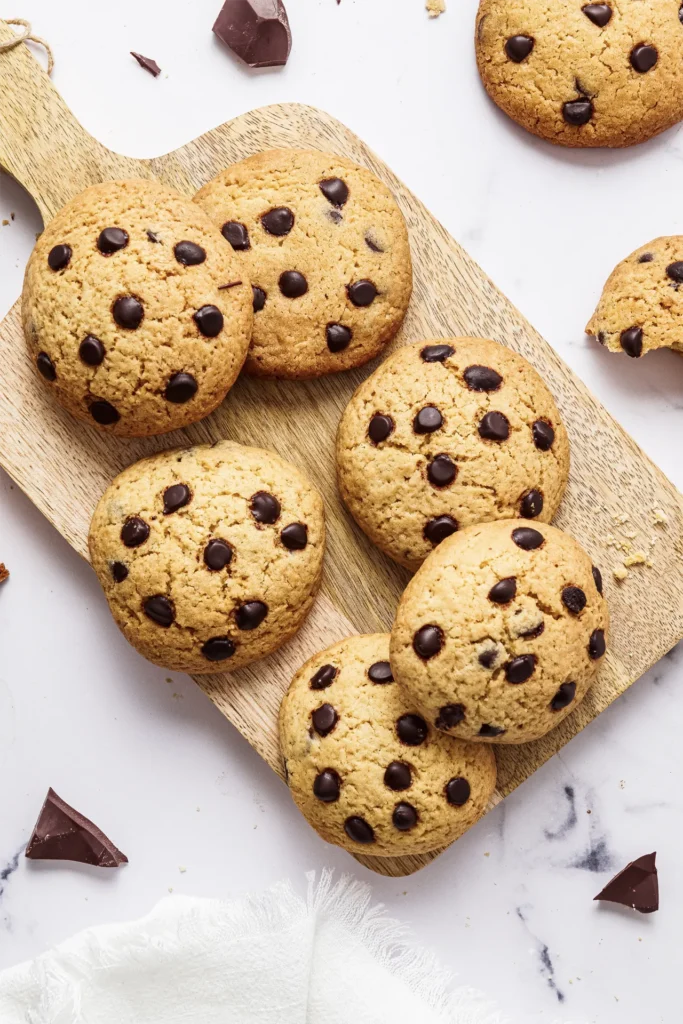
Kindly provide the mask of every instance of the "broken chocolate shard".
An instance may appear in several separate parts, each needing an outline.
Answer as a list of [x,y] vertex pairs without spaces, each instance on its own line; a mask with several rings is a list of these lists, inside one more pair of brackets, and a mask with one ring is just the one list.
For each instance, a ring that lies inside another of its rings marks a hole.
[[155,77],[158,77],[161,72],[161,69],[155,61],[138,53],[131,51],[131,54],[140,66]]
[[656,852],[641,857],[629,864],[609,882],[593,900],[613,902],[636,910],[641,913],[651,913],[659,910],[659,898],[658,877],[656,865]]
[[38,860],[66,860],[103,867],[116,867],[128,862],[128,858],[113,844],[103,832],[88,819],[67,804],[50,788],[26,850],[26,858]]
[[0,583],[5,582],[9,577],[9,571],[4,564],[5,563],[0,563]]
[[224,284],[218,286],[218,290],[226,290],[241,285],[243,282],[240,280],[237,280]]
[[251,68],[262,68],[286,65],[291,48],[291,32],[286,10],[282,0],[226,0],[213,27],[214,34],[239,58]]

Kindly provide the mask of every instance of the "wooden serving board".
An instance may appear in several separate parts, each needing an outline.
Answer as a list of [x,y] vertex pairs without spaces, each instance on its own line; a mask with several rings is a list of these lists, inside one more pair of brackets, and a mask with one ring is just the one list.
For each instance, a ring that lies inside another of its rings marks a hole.
[[[372,169],[394,192],[409,225],[415,272],[414,298],[397,343],[460,334],[490,337],[521,352],[545,378],[561,409],[572,443],[572,478],[556,524],[578,537],[604,572],[613,621],[608,650],[596,683],[585,702],[549,736],[530,745],[498,747],[499,785],[494,803],[500,800],[564,745],[683,637],[683,508],[679,493],[426,209],[356,136],[326,113],[299,105],[277,105],[245,114],[164,157],[136,161],[111,152],[85,133],[24,44],[0,55],[0,164],[32,194],[47,222],[68,200],[91,184],[116,177],[155,177],[189,196],[228,164],[269,147],[309,147],[336,152]],[[309,382],[264,381],[242,377],[215,415],[184,431],[147,440],[120,440],[78,423],[54,404],[27,360],[17,303],[0,327],[0,364],[6,385],[0,392],[0,463],[76,550],[87,558],[87,530],[96,501],[116,473],[136,459],[167,447],[226,438],[272,448],[310,473],[324,494],[330,531],[323,590],[307,623],[290,645],[263,661],[233,674],[198,677],[196,681],[277,773],[282,774],[276,728],[279,701],[295,671],[310,655],[350,633],[388,630],[408,574],[374,548],[342,509],[336,490],[333,451],[338,420],[355,387],[374,366]],[[646,550],[654,533],[650,567],[635,568],[623,584],[616,585],[609,570],[618,559],[607,539],[620,533],[616,518],[627,514],[636,547]],[[414,872],[437,854],[419,857],[358,859],[375,871],[397,876]],[[656,506],[666,514],[666,525],[652,527],[651,509]],[[0,21],[0,42],[13,31]]]

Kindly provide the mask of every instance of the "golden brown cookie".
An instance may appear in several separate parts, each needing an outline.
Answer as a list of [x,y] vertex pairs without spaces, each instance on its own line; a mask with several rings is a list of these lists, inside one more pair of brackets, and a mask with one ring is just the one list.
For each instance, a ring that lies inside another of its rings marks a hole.
[[310,378],[360,365],[377,355],[400,328],[411,296],[412,270],[406,223],[392,195],[383,183],[366,169],[342,157],[317,151],[291,149],[262,152],[230,167],[202,188],[195,198],[223,232],[239,256],[243,271],[253,283],[255,316],[253,339],[245,368],[248,373],[284,378]]
[[660,237],[641,247],[617,265],[607,281],[597,308],[586,328],[587,334],[596,336],[599,342],[612,352],[623,352],[636,359],[650,350],[666,347],[683,352],[683,295],[680,291],[683,280],[683,236]]
[[40,237],[27,266],[22,303],[23,326],[32,359],[56,399],[77,418],[123,436],[142,436],[170,431],[204,418],[219,405],[237,377],[247,352],[253,319],[250,284],[210,219],[193,203],[151,180],[108,182],[89,188],[59,212]]
[[214,445],[170,450],[139,461],[119,475],[101,498],[92,521],[89,540],[91,559],[117,624],[131,644],[148,659],[164,667],[200,674],[236,669],[273,652],[298,630],[311,608],[321,579],[325,537],[323,503],[319,493],[303,473],[271,452],[224,441]]
[[606,3],[587,3],[583,0],[481,0],[476,22],[476,53],[480,74],[488,94],[503,111],[529,131],[552,142],[571,147],[621,147],[645,141],[683,119],[683,30],[679,0],[610,0]]
[[282,703],[280,718],[281,743],[291,794],[308,821],[324,839],[353,852],[384,856],[424,853],[444,847],[459,837],[484,814],[495,787],[496,763],[492,750],[484,745],[464,743],[441,734],[418,715],[414,704],[394,681],[389,663],[389,634],[351,636],[310,659],[296,674]]
[[556,512],[565,489],[569,467],[569,442],[555,402],[541,378],[526,360],[512,350],[482,338],[453,338],[404,346],[394,353],[358,388],[342,416],[337,439],[337,464],[340,493],[356,521],[376,545],[403,565],[415,570],[439,542],[460,528],[488,520],[519,517],[549,521]]
[[391,662],[394,674],[429,723],[459,739],[504,743],[521,743],[540,738],[563,720],[584,698],[606,649],[605,638],[609,619],[600,573],[574,538],[549,525],[507,520],[471,527],[449,538],[430,556],[410,582],[400,602],[391,638]]

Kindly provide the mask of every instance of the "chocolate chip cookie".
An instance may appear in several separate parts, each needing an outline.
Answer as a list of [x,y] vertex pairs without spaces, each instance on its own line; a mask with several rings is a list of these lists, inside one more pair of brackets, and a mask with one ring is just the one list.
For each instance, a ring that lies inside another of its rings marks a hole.
[[298,630],[312,606],[321,578],[325,536],[322,498],[304,474],[272,452],[223,441],[216,444],[163,452],[138,462],[119,475],[101,498],[92,521],[89,540],[91,559],[117,624],[131,644],[148,659],[164,667],[198,674],[233,670],[272,653]]
[[611,351],[624,353],[635,359],[653,349],[667,347],[683,352],[683,295],[680,291],[683,280],[683,236],[660,237],[638,249],[619,264],[609,277],[596,310],[586,328],[586,333],[597,337],[598,341]]
[[389,635],[352,636],[313,657],[297,672],[283,701],[280,714],[281,745],[292,795],[302,813],[325,840],[357,853],[387,856],[422,853],[447,846],[471,827],[484,813],[495,788],[496,766],[493,751],[480,744],[464,743],[443,735],[419,715],[411,698],[395,683],[389,661]]
[[78,419],[123,436],[142,436],[170,431],[204,418],[219,405],[234,382],[246,357],[253,317],[250,284],[210,219],[193,203],[152,181],[132,180],[100,184],[88,189],[59,212],[40,237],[27,267],[22,304],[23,325],[32,361],[55,398]]
[[400,602],[391,638],[391,663],[394,674],[429,724],[462,740],[519,744],[539,738],[559,724],[583,699],[604,656],[609,615],[602,593],[602,574],[572,537],[549,525],[516,520],[474,526],[448,539],[431,555],[410,582]]
[[222,231],[253,285],[254,333],[245,369],[248,373],[283,378],[309,378],[358,366],[377,355],[395,334],[404,318],[412,290],[412,270],[406,225],[395,200],[384,184],[366,169],[333,154],[295,149],[262,152],[230,167],[202,188],[195,198]]
[[488,94],[503,111],[529,131],[552,142],[571,147],[621,147],[645,141],[683,119],[683,26],[679,0],[611,0],[607,3],[587,3],[583,0],[481,0],[476,23],[476,53],[480,73]]
[[552,396],[538,374],[524,358],[495,342],[476,338],[453,338],[407,345],[394,353],[358,388],[343,415],[337,437],[338,482],[343,500],[362,529],[382,550],[404,566],[415,569],[444,538],[469,525],[495,519],[524,517],[530,520],[549,521],[555,515],[566,485],[569,466],[569,440]]

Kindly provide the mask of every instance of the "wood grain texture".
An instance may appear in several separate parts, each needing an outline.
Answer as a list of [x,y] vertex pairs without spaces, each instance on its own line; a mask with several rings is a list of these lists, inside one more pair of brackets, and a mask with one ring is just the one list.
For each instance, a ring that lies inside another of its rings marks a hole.
[[[557,730],[534,744],[498,749],[499,784],[494,803],[510,792],[596,716],[683,637],[683,509],[679,493],[417,199],[357,137],[326,113],[298,105],[279,105],[248,113],[164,157],[140,161],[113,154],[89,136],[74,118],[24,44],[0,56],[0,164],[33,194],[46,221],[69,199],[90,184],[118,176],[156,177],[189,196],[227,164],[272,146],[310,147],[336,152],[371,168],[393,190],[409,224],[415,271],[414,298],[396,345],[426,338],[465,334],[487,336],[522,353],[543,376],[558,402],[572,441],[572,471],[568,491],[555,523],[578,538],[604,572],[613,621],[608,652],[589,698]],[[0,406],[0,463],[72,546],[85,558],[88,523],[97,500],[114,475],[137,458],[174,445],[228,439],[272,448],[310,473],[325,496],[329,533],[324,586],[314,610],[300,634],[280,652],[238,673],[197,678],[197,682],[275,771],[282,773],[275,726],[280,699],[297,667],[315,652],[350,633],[386,630],[409,574],[372,547],[341,507],[335,484],[333,452],[337,420],[356,386],[375,366],[309,382],[283,382],[241,378],[221,408],[208,419],[184,431],[155,439],[119,440],[81,424],[53,404],[26,357],[17,304],[0,327],[0,362],[3,378]],[[623,584],[615,584],[608,569],[617,559],[607,539],[618,532],[616,517],[625,515],[636,534],[633,547],[647,549],[651,536],[658,537],[649,556],[653,566],[634,569]],[[429,862],[436,855],[406,858],[362,858],[362,864],[389,875],[409,874]],[[652,527],[652,507],[663,509],[668,523]],[[11,31],[0,21],[0,40]]]

